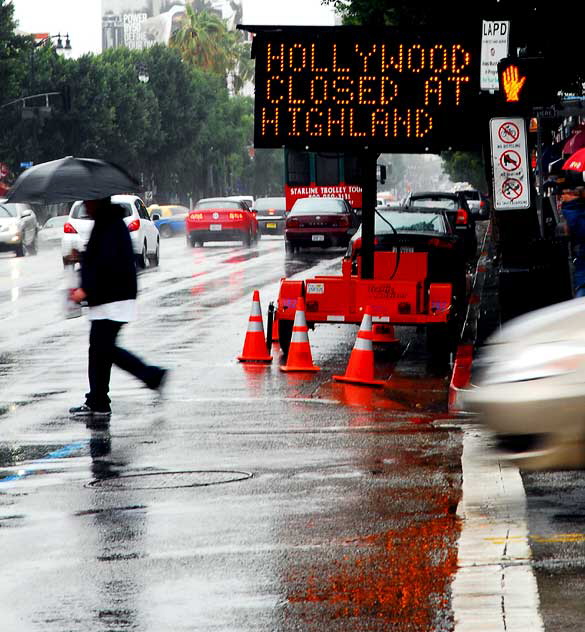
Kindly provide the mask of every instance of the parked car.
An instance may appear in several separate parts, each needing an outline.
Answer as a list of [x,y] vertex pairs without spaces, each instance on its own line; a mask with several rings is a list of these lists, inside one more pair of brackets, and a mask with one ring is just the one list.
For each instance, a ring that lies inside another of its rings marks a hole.
[[69,215],[62,215],[49,218],[38,232],[38,242],[40,247],[47,247],[61,244],[64,231],[63,227],[69,219]]
[[359,219],[345,199],[322,197],[309,197],[297,199],[287,217],[285,225],[285,243],[287,250],[293,251],[302,247],[317,246],[325,247],[334,246],[347,246],[351,238],[355,233],[359,224]]
[[22,203],[8,203],[4,200],[0,198],[0,251],[13,251],[17,257],[21,257],[27,254],[36,254],[37,250],[37,240],[38,228],[37,219],[34,211],[29,205]]
[[[467,290],[466,261],[463,241],[454,231],[444,210],[412,207],[408,209],[387,209],[379,207],[376,212],[374,228],[375,234],[374,251],[395,252],[400,253],[424,252],[428,254],[427,265],[427,278],[429,282],[443,282],[452,284],[456,304],[461,312],[464,307]],[[353,272],[358,273],[357,264],[362,242],[362,230],[360,226],[350,242],[346,255],[353,263]]]
[[193,247],[198,246],[203,246],[205,242],[230,241],[242,241],[244,245],[250,246],[260,238],[260,231],[255,214],[251,211],[246,202],[238,199],[220,198],[206,198],[198,201],[193,210],[188,213],[186,220],[186,227],[187,243]]
[[475,220],[465,196],[462,191],[452,192],[444,192],[420,192],[408,194],[403,203],[403,207],[408,208],[411,206],[444,209],[455,232],[463,237],[465,244],[465,251],[468,259],[474,259],[477,254],[477,240]]
[[256,212],[256,217],[262,234],[275,234],[280,235],[284,234],[284,230],[286,215],[286,197],[265,197],[256,199],[253,210]]
[[[124,208],[124,220],[129,230],[138,267],[144,268],[150,265],[155,266],[159,265],[160,241],[158,230],[152,221],[143,202],[139,197],[132,195],[115,195],[111,197],[112,202]],[[95,222],[87,215],[87,211],[83,201],[75,201],[71,208],[68,221],[64,225],[61,249],[64,265],[70,264],[73,251],[84,252]]]
[[175,235],[185,233],[185,220],[189,212],[189,208],[179,205],[152,205],[149,209],[150,216],[158,230],[161,237],[165,238],[169,238]]
[[524,469],[566,469],[585,468],[585,298],[577,298],[532,312],[505,323],[500,330],[489,338],[474,364],[471,388],[464,395],[465,409],[479,414],[478,420],[484,424],[493,432],[494,445],[501,458],[505,457]]

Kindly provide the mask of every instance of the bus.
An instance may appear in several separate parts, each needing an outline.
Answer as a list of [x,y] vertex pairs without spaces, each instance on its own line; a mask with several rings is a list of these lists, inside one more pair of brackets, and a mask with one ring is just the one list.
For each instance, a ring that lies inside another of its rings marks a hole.
[[323,152],[313,152],[285,148],[285,187],[286,209],[290,211],[295,201],[300,198],[309,197],[333,197],[346,199],[359,214],[362,208],[362,195],[360,165],[356,155],[349,153]]

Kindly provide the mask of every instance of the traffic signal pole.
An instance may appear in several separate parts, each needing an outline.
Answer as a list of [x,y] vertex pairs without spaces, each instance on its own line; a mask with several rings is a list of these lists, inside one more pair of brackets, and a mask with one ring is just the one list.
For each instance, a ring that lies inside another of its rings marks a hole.
[[361,221],[362,225],[361,268],[361,277],[365,279],[374,279],[374,264],[375,214],[377,196],[377,175],[376,171],[377,167],[378,152],[370,149],[364,149],[360,156],[361,162],[362,188],[362,216]]

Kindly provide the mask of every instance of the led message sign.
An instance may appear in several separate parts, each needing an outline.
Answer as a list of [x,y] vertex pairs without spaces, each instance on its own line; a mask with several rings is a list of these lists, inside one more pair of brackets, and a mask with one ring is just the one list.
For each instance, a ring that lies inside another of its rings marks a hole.
[[260,147],[301,147],[312,149],[368,147],[386,151],[425,152],[464,146],[478,142],[483,121],[479,116],[479,41],[475,47],[462,37],[434,35],[405,35],[389,30],[373,30],[338,27],[322,27],[307,29],[272,27],[258,27],[253,46],[256,67],[255,84],[255,146]]

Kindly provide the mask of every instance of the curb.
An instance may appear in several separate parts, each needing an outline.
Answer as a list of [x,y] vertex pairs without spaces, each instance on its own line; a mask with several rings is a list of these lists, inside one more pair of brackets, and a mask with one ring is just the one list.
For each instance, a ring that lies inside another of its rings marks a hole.
[[464,396],[470,384],[478,330],[478,321],[480,317],[484,284],[489,263],[488,240],[491,235],[491,220],[487,227],[482,244],[482,250],[477,262],[473,278],[473,284],[468,303],[467,311],[455,357],[449,388],[448,399],[448,413],[465,413],[464,406]]

